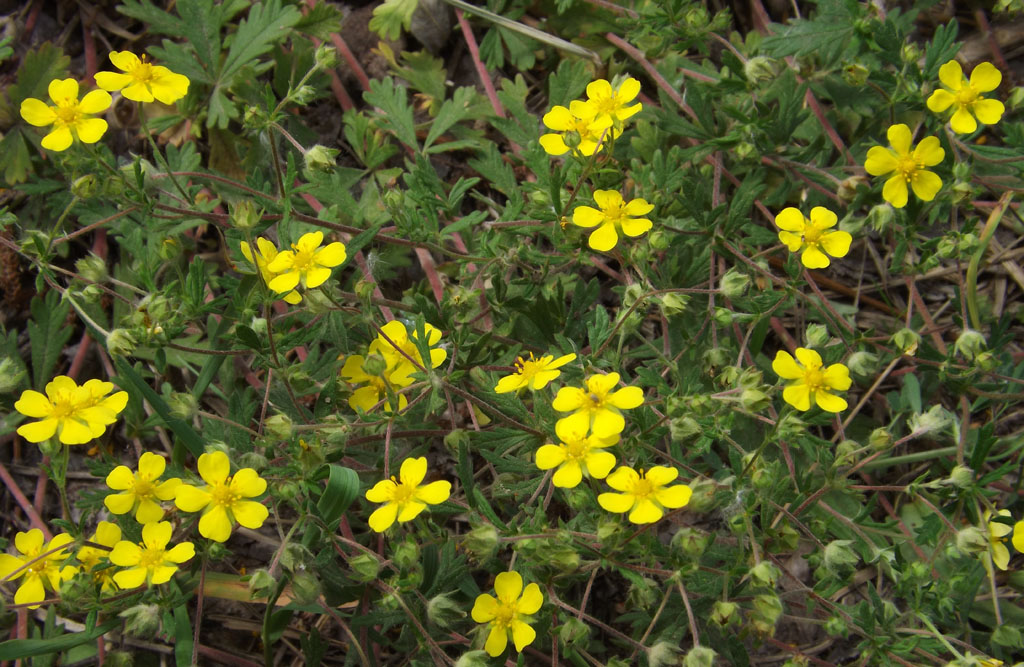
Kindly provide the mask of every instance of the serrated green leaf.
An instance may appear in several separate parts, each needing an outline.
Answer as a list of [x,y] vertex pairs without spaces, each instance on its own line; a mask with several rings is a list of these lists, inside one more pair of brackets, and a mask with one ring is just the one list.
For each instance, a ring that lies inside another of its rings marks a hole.
[[27,324],[30,342],[33,376],[33,386],[40,391],[49,380],[65,345],[72,335],[72,329],[66,325],[70,304],[63,302],[57,292],[49,290],[44,298],[34,297],[30,305],[32,318]]
[[399,38],[403,29],[408,30],[411,24],[412,16],[418,5],[418,0],[385,0],[384,3],[374,8],[372,17],[369,23],[369,28],[383,38],[394,40]]
[[294,26],[295,30],[304,34],[323,40],[329,40],[332,33],[340,32],[343,16],[341,11],[336,7],[321,1],[309,10]]
[[454,91],[452,98],[444,102],[431,125],[424,143],[424,150],[428,148],[445,132],[454,125],[470,115],[470,103],[475,95],[475,91],[469,87],[460,87]]
[[230,83],[236,73],[245,65],[255,60],[260,56],[270,51],[273,45],[285,39],[292,28],[302,17],[299,11],[293,6],[282,7],[280,0],[269,0],[265,3],[254,4],[247,18],[240,22],[237,32],[231,40],[228,53],[220,70],[220,81]]
[[18,107],[24,99],[31,97],[48,101],[47,89],[51,80],[66,77],[70,59],[62,50],[49,42],[45,42],[36,49],[25,54],[17,73],[17,82],[8,88],[8,96],[12,105]]
[[364,98],[367,103],[381,109],[383,113],[378,121],[383,129],[394,134],[400,142],[411,148],[416,149],[418,145],[415,131],[413,109],[408,103],[406,89],[389,76],[383,79],[370,81],[370,90],[364,93]]
[[0,141],[0,164],[3,164],[3,176],[6,183],[12,185],[25,181],[32,170],[31,159],[26,140],[20,127],[14,127]]

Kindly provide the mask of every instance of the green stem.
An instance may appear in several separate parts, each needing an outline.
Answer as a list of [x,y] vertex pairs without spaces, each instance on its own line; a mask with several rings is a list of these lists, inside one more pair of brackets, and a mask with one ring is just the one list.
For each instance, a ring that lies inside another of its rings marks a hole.
[[1012,192],[1005,192],[1000,199],[996,207],[992,210],[983,230],[978,249],[972,257],[967,270],[967,302],[972,324],[975,330],[981,331],[982,325],[977,303],[977,279],[980,263],[986,252],[989,243],[1002,217],[1012,198]]
[[165,157],[155,141],[148,127],[142,103],[138,103],[138,114],[140,121],[141,128],[149,143],[156,159],[170,179],[172,183],[181,195],[185,202],[191,201],[189,196],[178,181]]

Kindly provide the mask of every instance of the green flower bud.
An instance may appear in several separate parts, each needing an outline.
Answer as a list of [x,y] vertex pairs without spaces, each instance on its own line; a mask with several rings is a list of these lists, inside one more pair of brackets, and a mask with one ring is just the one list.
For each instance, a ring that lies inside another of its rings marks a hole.
[[921,339],[920,335],[908,328],[903,328],[895,333],[890,340],[902,351],[904,355],[911,356],[915,355]]
[[658,301],[663,314],[667,317],[684,313],[687,308],[690,299],[689,295],[674,293],[667,293],[659,296]]
[[872,376],[877,373],[879,357],[872,353],[864,351],[856,351],[848,359],[846,363],[851,372],[857,375],[864,376]]
[[691,417],[686,416],[672,419],[669,422],[670,435],[673,441],[687,441],[702,434],[703,430],[697,421]]
[[486,560],[495,554],[497,551],[499,539],[496,528],[490,524],[481,524],[472,529],[462,537],[462,545],[463,549],[479,562]]
[[644,577],[632,582],[627,592],[627,606],[631,608],[640,609],[647,609],[657,604],[660,597],[660,591],[656,582],[649,578]]
[[742,376],[743,369],[739,367],[730,365],[723,368],[716,378],[717,383],[723,386],[728,386],[732,387],[738,385],[740,377]]
[[724,307],[716,307],[713,316],[714,320],[719,326],[726,327],[731,325],[735,319],[735,315],[732,310]]
[[921,49],[916,44],[910,43],[905,43],[901,51],[901,58],[905,64],[916,64],[923,56]]
[[90,254],[76,261],[75,266],[76,272],[86,280],[95,283],[102,283],[106,281],[109,276],[105,260],[91,253]]
[[751,580],[751,585],[756,587],[774,589],[776,585],[781,572],[774,564],[769,561],[761,561],[749,570],[748,575]]
[[319,599],[322,590],[321,585],[317,577],[310,571],[303,569],[294,573],[291,583],[291,587],[292,593],[296,602],[301,605],[313,604]]
[[262,209],[258,210],[251,200],[242,200],[234,205],[231,210],[230,217],[231,224],[236,228],[242,230],[246,230],[253,229],[260,222],[262,215]]
[[827,327],[824,325],[816,323],[811,323],[806,327],[805,336],[806,346],[812,348],[818,348],[822,347],[826,344],[830,337]]
[[272,595],[277,585],[277,581],[266,568],[261,568],[253,571],[249,578],[248,584],[250,595],[252,599],[267,599]]
[[[309,85],[303,85],[293,90],[289,94],[289,99],[296,104],[302,105],[306,105],[313,101],[317,96],[317,92],[315,88]],[[309,168],[309,162],[307,159],[307,168]]]
[[334,68],[338,63],[338,55],[337,50],[325,42],[317,47],[314,53],[314,59],[315,67],[322,70],[329,70]]
[[717,506],[714,496],[717,489],[717,485],[713,480],[706,478],[701,478],[688,482],[692,492],[690,500],[686,507],[688,512],[693,513],[700,513],[707,512],[713,509]]
[[171,238],[167,238],[162,240],[158,249],[158,256],[165,261],[170,261],[175,259],[181,255],[182,251],[181,243],[177,239]]
[[719,288],[720,292],[728,299],[735,299],[743,296],[750,284],[751,280],[749,275],[740,271],[735,268],[730,268],[722,277],[720,281]]
[[433,624],[441,628],[447,628],[464,618],[466,614],[461,605],[456,602],[447,594],[439,594],[428,601],[426,606],[427,618]]
[[605,546],[615,545],[624,533],[624,529],[621,523],[616,519],[602,515],[598,522],[596,533],[601,544]]
[[763,594],[755,596],[753,600],[753,612],[752,617],[757,617],[773,627],[783,612],[783,607],[777,595],[773,594]]
[[868,445],[876,451],[883,451],[891,447],[893,440],[892,434],[886,428],[877,428],[869,435]]
[[729,601],[716,601],[712,608],[710,619],[712,623],[720,627],[724,628],[739,622],[739,608],[737,604]]
[[26,375],[26,371],[22,365],[10,358],[4,357],[0,362],[0,394],[9,393],[19,388]]
[[969,361],[974,360],[981,351],[985,349],[986,345],[985,337],[979,332],[968,329],[963,331],[956,341],[954,347],[955,352]]
[[89,199],[95,196],[99,188],[99,184],[95,175],[91,174],[87,174],[76,179],[72,184],[71,189],[71,193],[75,196],[81,199]]
[[[1015,110],[1023,106],[1024,106],[1024,87],[1018,86],[1012,89],[1006,101],[1006,105],[1007,110]],[[1018,0],[1000,0],[1000,6],[1009,5]]]
[[728,351],[723,348],[717,347],[713,347],[704,352],[703,357],[703,361],[707,367],[712,368],[724,367],[730,363],[730,355]]
[[834,575],[839,576],[848,572],[860,561],[860,556],[849,546],[854,542],[851,540],[833,540],[825,547],[824,554],[824,564],[826,569]]
[[265,420],[264,427],[267,434],[279,441],[285,441],[291,438],[293,431],[293,422],[289,416],[282,414],[275,414]]
[[294,500],[301,493],[301,487],[294,482],[281,482],[269,487],[270,493],[275,497],[287,501]]
[[336,157],[339,152],[337,149],[330,149],[324,146],[317,144],[307,150],[304,154],[304,158],[305,168],[310,171],[317,171],[328,172],[334,169],[336,165]]
[[55,437],[52,437],[39,443],[40,450],[43,455],[52,458],[58,456],[62,451],[65,446]]
[[156,636],[160,629],[161,621],[161,608],[155,604],[138,604],[119,613],[118,617],[125,620],[124,632],[130,636],[148,640]]
[[250,323],[250,328],[260,337],[266,336],[268,329],[268,324],[266,319],[262,317],[253,317]]
[[166,400],[172,415],[184,420],[192,420],[198,412],[198,403],[195,397],[191,393],[175,392]]
[[865,85],[870,75],[870,70],[866,67],[858,63],[853,63],[845,65],[842,72],[843,80],[851,86],[860,87]]
[[956,547],[962,554],[975,555],[988,552],[990,541],[986,531],[976,526],[970,526],[959,531],[956,537]]
[[128,330],[121,328],[116,328],[111,331],[106,340],[106,346],[109,353],[115,356],[127,356],[133,353],[137,342],[133,335]]
[[936,255],[941,258],[945,259],[949,259],[958,255],[958,250],[959,240],[956,234],[947,234],[940,239],[936,248]]
[[784,440],[790,440],[803,434],[806,429],[806,423],[795,413],[789,413],[781,416],[777,424],[777,428],[780,438]]
[[971,488],[975,482],[975,472],[969,467],[961,465],[957,465],[952,470],[948,479],[948,483],[957,488],[962,489]]
[[783,520],[774,528],[770,528],[765,532],[770,538],[769,548],[774,553],[791,552],[797,549],[799,545],[801,536],[787,521]]
[[420,554],[418,546],[413,542],[407,540],[398,544],[394,549],[393,562],[402,570],[410,570],[419,565]]
[[585,640],[588,638],[590,630],[589,625],[571,614],[559,627],[559,638],[563,646],[570,646],[579,643],[585,645]]
[[847,623],[840,615],[835,615],[827,619],[824,626],[825,630],[830,636],[835,637],[840,636],[844,638],[848,636],[849,630]]
[[[842,180],[837,189],[837,196],[843,202],[848,204],[854,200],[857,194],[857,190],[861,187],[867,185],[867,179],[862,175],[848,177]],[[843,228],[852,233],[858,230],[868,221],[863,218],[848,220],[849,227]]]
[[372,376],[382,376],[387,369],[387,362],[381,355],[374,353],[366,356],[363,365],[363,371]]
[[696,560],[704,553],[710,542],[711,538],[709,534],[695,527],[682,527],[676,532],[671,541],[672,547],[678,549],[688,558],[692,560]]
[[781,70],[781,66],[779,62],[766,56],[757,56],[748,59],[744,66],[744,75],[747,80],[752,83],[764,83],[774,80],[779,74]]
[[650,667],[674,667],[682,664],[680,658],[680,652],[677,646],[664,641],[657,642],[647,650],[647,662]]
[[861,447],[860,443],[852,440],[843,440],[836,446],[835,463],[838,466],[846,466],[854,463],[854,457],[858,456],[859,451]]
[[662,231],[656,229],[648,234],[648,245],[654,250],[659,251],[668,249],[671,245],[671,236]]
[[263,470],[269,464],[267,457],[258,452],[252,451],[250,452],[245,452],[238,457],[237,462],[239,468],[251,468],[257,471]]
[[683,667],[713,667],[717,654],[713,649],[703,646],[694,646],[686,655],[683,661]]
[[880,204],[871,208],[868,215],[868,221],[873,230],[881,234],[889,229],[895,217],[895,212],[891,205],[887,204]]
[[455,663],[455,667],[489,667],[490,663],[489,657],[485,651],[481,650],[473,650],[462,655]]
[[744,408],[751,412],[760,412],[766,410],[771,403],[770,397],[765,393],[757,389],[745,389],[740,396],[740,401]]
[[127,651],[117,650],[107,652],[102,663],[104,667],[133,667],[134,663],[134,654]]
[[265,112],[258,107],[249,105],[245,109],[243,115],[243,125],[246,129],[261,130],[265,128],[269,121]]
[[926,413],[917,413],[908,418],[908,425],[914,436],[920,436],[943,429],[952,422],[952,416],[940,405],[934,405]]
[[377,580],[380,569],[379,558],[367,553],[361,553],[349,559],[349,564],[353,571],[354,578],[361,582],[367,583]]

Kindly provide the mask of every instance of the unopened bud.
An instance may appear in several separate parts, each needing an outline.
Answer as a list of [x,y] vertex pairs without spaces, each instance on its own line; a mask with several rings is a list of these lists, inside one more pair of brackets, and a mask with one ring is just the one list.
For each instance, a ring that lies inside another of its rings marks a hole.
[[879,233],[883,233],[889,229],[895,217],[895,212],[891,205],[887,204],[879,204],[871,208],[868,215],[868,220],[873,230]]
[[251,598],[256,599],[262,599],[269,598],[273,593],[277,585],[276,579],[272,576],[268,570],[264,568],[256,569],[250,576],[248,584]]
[[710,542],[710,535],[707,533],[695,527],[683,527],[674,535],[671,541],[671,545],[679,550],[689,559],[694,560],[698,559],[704,552],[707,548]]
[[781,573],[779,569],[772,563],[768,561],[761,561],[749,570],[749,576],[753,586],[765,588],[774,589]]
[[673,441],[687,441],[703,433],[703,430],[696,420],[688,416],[671,419],[669,422],[670,435]]
[[846,363],[849,369],[855,374],[862,376],[871,376],[878,372],[878,363],[879,359],[878,355],[865,351],[858,351],[851,354]]
[[[837,197],[843,202],[849,204],[856,196],[859,188],[867,184],[867,180],[863,175],[849,176],[841,181],[837,189]],[[859,217],[858,219],[849,221],[858,229],[867,221]]]
[[878,428],[873,430],[868,439],[868,445],[876,451],[883,451],[891,447],[893,440],[892,434],[886,428]]
[[858,63],[852,63],[847,65],[843,68],[842,75],[845,82],[852,86],[860,87],[866,84],[870,74],[870,70],[866,67]]
[[891,339],[896,346],[904,355],[911,356],[915,355],[921,339],[920,335],[908,328],[902,328],[893,335]]
[[848,636],[849,630],[847,623],[840,615],[835,615],[826,620],[824,627],[826,633],[833,637],[840,636],[844,638]]
[[985,349],[986,345],[985,337],[980,333],[969,329],[962,332],[955,342],[954,348],[956,352],[969,361],[974,360],[981,351]]
[[250,468],[257,471],[261,471],[267,466],[269,462],[266,456],[256,451],[249,451],[238,456],[237,461],[238,468],[242,469],[246,468]]
[[990,547],[990,537],[984,530],[976,526],[970,526],[959,531],[956,537],[956,547],[962,553],[967,555],[986,553]]
[[908,425],[911,431],[914,436],[919,436],[943,429],[952,421],[951,415],[940,405],[934,405],[927,412],[921,413],[917,413],[908,418]]
[[107,269],[106,261],[92,253],[76,261],[75,266],[76,272],[85,280],[95,283],[102,283],[106,281],[109,275]]
[[949,484],[961,489],[969,488],[974,485],[975,479],[975,473],[971,468],[961,465],[957,465],[952,470],[948,479]]
[[559,630],[559,638],[564,646],[569,646],[580,642],[586,639],[590,631],[589,625],[574,616],[570,615],[567,620],[560,625]]
[[454,601],[451,597],[446,594],[439,594],[428,601],[426,609],[428,620],[435,625],[442,628],[447,628],[464,618],[466,614],[463,610],[461,605]]
[[254,228],[260,221],[261,213],[251,201],[246,199],[239,202],[232,207],[230,217],[231,224],[236,228],[242,230],[246,230]]
[[125,621],[124,628],[125,634],[142,639],[152,639],[160,629],[161,608],[155,604],[138,604],[121,612],[117,615]]
[[168,398],[167,403],[170,409],[172,415],[184,420],[191,421],[198,411],[198,403],[195,397],[191,393],[179,392],[175,392]]
[[740,396],[740,401],[744,408],[751,412],[760,412],[767,409],[771,402],[770,397],[765,393],[757,389],[745,389]]
[[667,293],[658,296],[658,302],[664,315],[667,317],[680,314],[686,310],[690,297],[687,295],[675,293]]
[[462,548],[478,561],[482,561],[486,560],[496,553],[498,546],[498,534],[496,528],[490,524],[481,524],[468,532],[463,536],[462,543]]
[[319,599],[321,592],[321,585],[317,577],[310,571],[303,569],[294,573],[291,583],[291,589],[296,603],[302,605],[313,604]]
[[750,278],[747,274],[732,268],[722,276],[719,286],[720,291],[727,299],[735,299],[743,296],[750,284]]
[[675,667],[681,665],[680,652],[677,646],[664,641],[657,642],[647,650],[647,664],[651,667]]
[[352,569],[356,579],[361,582],[368,583],[377,579],[379,573],[380,567],[378,558],[366,553],[361,553],[349,559],[348,563]]
[[339,152],[337,149],[330,149],[324,146],[317,144],[307,150],[304,154],[304,162],[307,170],[316,171],[332,171],[336,165],[336,157]]
[[739,608],[737,604],[729,601],[716,601],[713,605],[710,618],[711,622],[720,627],[727,627],[734,624],[739,621]]
[[402,570],[410,570],[419,564],[419,547],[413,542],[406,540],[397,545],[394,550],[393,562]]
[[271,436],[279,441],[285,441],[292,437],[293,429],[293,423],[290,417],[284,414],[275,414],[265,420],[264,425],[265,431]]
[[364,372],[371,376],[382,376],[387,369],[387,361],[379,354],[374,353],[366,356],[362,366]]
[[850,547],[852,540],[834,540],[825,546],[824,555],[824,564],[827,570],[837,576],[846,572],[860,561],[859,555]]
[[491,664],[488,654],[482,650],[473,650],[462,655],[455,663],[455,667],[487,667]]
[[26,375],[26,371],[22,365],[10,358],[4,357],[0,362],[0,394],[12,392],[21,386],[22,381]]
[[713,667],[717,654],[713,649],[705,646],[695,646],[687,653],[683,661],[683,667]]
[[73,195],[81,199],[88,199],[95,196],[99,187],[99,183],[95,175],[91,174],[87,174],[76,179],[71,186],[71,191]]
[[323,70],[333,69],[338,63],[338,55],[336,49],[324,43],[317,47],[314,53],[314,62],[316,67]]
[[129,356],[134,350],[137,342],[133,335],[126,329],[120,328],[116,328],[109,333],[106,342],[107,350],[111,355],[118,356]]
[[830,336],[827,327],[821,324],[815,323],[811,323],[806,327],[805,336],[806,346],[810,348],[819,348],[824,346],[828,341]]
[[765,56],[757,56],[748,59],[744,65],[744,74],[746,79],[752,83],[759,83],[771,81],[777,77],[781,70],[781,65],[777,61]]

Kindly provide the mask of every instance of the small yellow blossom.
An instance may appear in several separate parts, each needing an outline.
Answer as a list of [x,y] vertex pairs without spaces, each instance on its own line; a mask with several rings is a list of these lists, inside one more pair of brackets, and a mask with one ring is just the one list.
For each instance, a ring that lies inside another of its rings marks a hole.
[[630,512],[628,518],[630,522],[638,524],[654,523],[663,517],[665,509],[676,509],[687,505],[693,492],[689,486],[682,484],[665,487],[677,478],[679,472],[674,468],[655,466],[646,471],[642,469],[638,472],[629,467],[622,466],[606,478],[607,485],[621,493],[603,493],[598,496],[599,505],[609,512],[618,513]]
[[786,351],[779,350],[772,364],[773,371],[782,379],[795,380],[783,390],[783,398],[788,404],[801,411],[810,410],[812,398],[820,408],[826,412],[837,413],[846,409],[848,405],[845,399],[835,395],[830,391],[845,391],[852,385],[849,370],[845,365],[838,363],[823,368],[823,362],[818,352],[805,348],[796,348],[796,359]]
[[65,549],[75,541],[66,533],[59,534],[45,544],[42,530],[32,529],[26,532],[18,532],[15,536],[15,547],[21,555],[0,554],[0,581],[13,581],[24,578],[14,596],[15,604],[25,604],[30,609],[38,608],[46,596],[46,588],[58,593],[61,584],[74,576],[78,571],[76,567],[69,565],[61,565],[71,556]]
[[51,81],[48,87],[48,95],[55,105],[51,106],[36,98],[27,98],[21,103],[20,114],[25,121],[36,127],[55,126],[42,140],[41,144],[44,149],[60,152],[67,149],[76,137],[84,143],[95,143],[103,136],[108,126],[107,122],[101,118],[93,118],[92,115],[100,113],[109,108],[112,102],[111,96],[103,90],[92,90],[78,101],[79,85],[76,80],[69,78],[64,80],[56,79]]
[[593,375],[586,379],[585,388],[571,387],[562,387],[555,396],[552,406],[557,411],[574,413],[558,421],[567,431],[586,433],[589,429],[596,438],[604,439],[621,433],[625,426],[625,420],[620,411],[636,408],[644,402],[643,389],[632,386],[613,391],[618,384],[621,375],[614,372],[606,375]]
[[[991,554],[993,562],[1000,570],[1006,570],[1009,564],[1010,554],[1005,542],[1010,533],[1014,532],[1013,538],[1015,548],[1017,544],[1017,536],[1014,528],[1002,522],[993,520],[990,512],[986,511],[984,518],[986,525],[991,547]],[[997,517],[1011,517],[1010,510],[1004,509],[997,512]]]
[[908,184],[918,198],[924,201],[931,201],[942,187],[942,182],[938,175],[923,168],[938,165],[944,158],[944,152],[937,137],[925,137],[916,148],[912,148],[913,137],[909,128],[904,124],[895,124],[888,129],[887,135],[891,148],[876,146],[869,149],[865,163],[865,171],[874,176],[889,176],[883,187],[882,197],[895,208],[903,208],[908,200]]
[[596,190],[593,198],[601,210],[588,206],[578,206],[573,213],[572,222],[578,226],[586,228],[597,227],[588,240],[589,248],[603,252],[610,251],[618,243],[618,232],[630,237],[637,237],[652,228],[652,222],[643,216],[651,212],[654,206],[641,198],[634,199],[626,203],[619,192],[610,190]]
[[561,419],[556,425],[556,433],[560,441],[560,444],[546,444],[539,448],[535,458],[537,467],[542,470],[546,470],[557,467],[552,481],[555,486],[563,488],[575,488],[585,475],[598,479],[605,478],[617,462],[612,453],[603,450],[618,443],[620,439],[618,433],[600,438],[567,422]]
[[105,481],[108,487],[121,493],[109,494],[104,499],[104,505],[112,514],[119,515],[135,510],[135,519],[140,523],[145,524],[162,520],[165,510],[156,502],[173,500],[182,480],[175,478],[157,482],[164,472],[166,464],[164,457],[151,452],[144,452],[138,462],[138,472],[133,474],[130,468],[124,465],[118,466],[108,474]]
[[420,486],[427,473],[427,461],[425,457],[406,459],[402,462],[398,480],[393,477],[379,482],[366,492],[365,496],[370,502],[386,504],[376,509],[371,515],[368,522],[370,527],[377,532],[385,532],[396,520],[400,523],[410,521],[420,514],[428,505],[435,505],[443,502],[449,498],[452,484],[444,479]]
[[529,624],[532,620],[531,616],[540,610],[543,603],[543,595],[537,583],[531,583],[524,588],[522,578],[519,573],[513,571],[499,573],[495,579],[494,587],[497,597],[484,593],[476,598],[471,614],[474,621],[489,624],[490,628],[485,644],[485,650],[492,657],[500,656],[506,648],[510,636],[517,651],[521,651],[535,640],[537,634]]
[[331,269],[345,262],[347,257],[345,247],[341,242],[334,242],[322,248],[323,233],[319,231],[305,234],[287,250],[279,252],[272,261],[268,261],[267,270],[277,275],[268,284],[269,288],[280,293],[290,292],[301,283],[305,288],[314,288],[324,283],[331,275]]
[[18,434],[33,443],[43,442],[56,434],[62,444],[83,444],[102,435],[108,426],[116,421],[118,414],[126,407],[128,395],[124,390],[108,396],[115,386],[111,383],[92,379],[80,386],[71,378],[63,375],[56,377],[45,386],[45,394],[32,390],[25,390],[15,405],[15,409],[24,416],[42,420],[21,425],[17,430]]
[[[388,379],[393,385],[402,386],[403,378],[419,370],[416,366],[427,367],[421,356],[416,342],[418,338],[415,329],[411,334],[404,323],[394,320],[385,324],[375,340],[369,344],[369,353],[378,354],[384,358],[390,371]],[[437,346],[442,336],[441,331],[428,323],[424,323],[424,330],[430,357],[429,368],[436,368],[447,359],[447,350]]]
[[93,536],[89,538],[90,542],[104,546],[109,549],[103,549],[91,546],[82,546],[76,555],[78,560],[81,564],[81,572],[92,574],[95,581],[101,584],[101,591],[114,591],[117,587],[113,579],[115,569],[110,567],[103,567],[109,560],[110,550],[121,540],[122,532],[118,525],[107,521],[100,521]]
[[809,220],[795,207],[787,207],[776,216],[775,223],[781,230],[778,235],[780,240],[794,253],[802,250],[801,261],[805,267],[815,269],[827,267],[830,263],[829,256],[840,258],[848,253],[853,237],[846,231],[827,231],[838,223],[837,215],[825,207],[812,207]]
[[198,526],[201,536],[224,543],[230,536],[234,522],[251,529],[262,527],[270,512],[262,503],[243,499],[257,497],[265,492],[267,484],[253,468],[244,468],[237,471],[234,476],[230,476],[230,461],[223,451],[202,454],[198,460],[198,471],[207,486],[199,487],[183,484],[178,487],[175,499],[176,506],[183,511],[192,512],[203,511]]
[[955,110],[950,120],[950,125],[955,132],[968,135],[977,129],[977,121],[991,126],[999,122],[1005,110],[1002,102],[981,97],[982,93],[993,91],[999,87],[1002,77],[1001,72],[989,62],[983,62],[973,69],[969,82],[965,77],[960,64],[955,59],[943,64],[939,71],[939,78],[943,87],[933,92],[926,102],[930,110],[937,113],[944,112],[952,106]]
[[495,393],[506,393],[526,388],[533,390],[539,390],[562,374],[558,369],[576,359],[576,355],[572,353],[555,358],[551,355],[545,355],[537,359],[531,351],[529,359],[518,357],[515,364],[516,372],[512,374],[501,378],[494,389]]
[[1024,553],[1024,520],[1015,522],[1013,529],[1012,542],[1015,549],[1019,552]]
[[[248,242],[244,241],[240,243],[241,252],[247,261],[256,266],[263,280],[268,286],[279,274],[269,270],[268,265],[275,260],[279,253],[277,247],[266,238],[261,237],[256,239],[257,253],[254,254]],[[301,302],[302,298],[298,291],[293,290],[286,293],[281,297],[285,302],[293,305]]]
[[[350,355],[346,359],[340,374],[345,381],[354,384],[366,384],[366,386],[358,388],[349,396],[348,403],[352,409],[368,412],[382,400],[387,399],[389,392],[397,394],[398,410],[404,410],[409,403],[405,394],[396,393],[399,389],[410,386],[414,381],[407,372],[411,365],[402,365],[403,374],[398,372],[398,365],[388,366],[388,362],[378,355],[379,362],[384,370],[378,374],[369,372],[366,358],[361,355]],[[386,413],[392,412],[391,400],[386,400],[383,407]]]
[[633,78],[626,78],[615,90],[606,79],[599,79],[592,82],[587,86],[588,103],[595,107],[598,119],[610,118],[618,128],[626,120],[642,110],[642,104],[638,103],[628,106],[639,94],[641,87],[640,82]]
[[123,589],[132,589],[144,585],[158,585],[168,582],[181,565],[195,556],[194,545],[190,542],[182,542],[169,549],[167,547],[172,535],[172,525],[166,521],[144,524],[142,531],[142,542],[137,544],[129,541],[119,541],[113,548],[109,555],[109,560],[115,565],[126,568],[112,575],[116,584]]
[[187,94],[190,82],[186,76],[175,73],[163,66],[150,64],[146,55],[140,57],[128,51],[112,51],[109,55],[110,61],[123,73],[109,72],[97,72],[94,77],[98,86],[107,91],[120,91],[123,96],[129,100],[147,103],[156,100],[164,104],[170,105]]
[[603,150],[605,143],[617,137],[622,131],[612,128],[612,117],[597,119],[598,109],[592,105],[575,99],[568,108],[556,104],[541,120],[546,127],[555,131],[540,136],[540,144],[549,155],[560,156],[572,150],[576,154],[588,157]]

